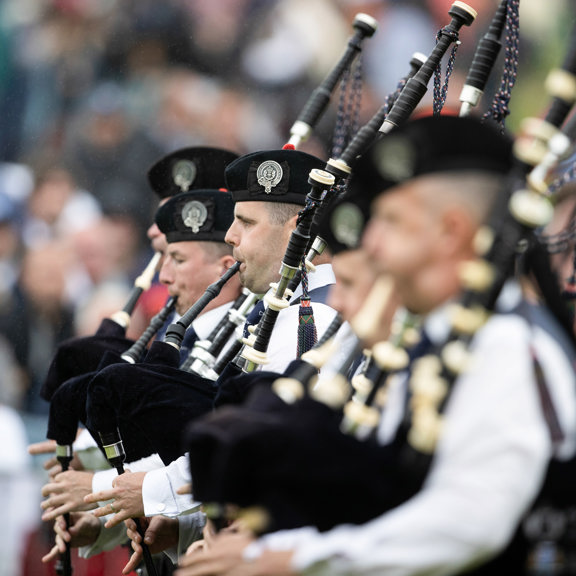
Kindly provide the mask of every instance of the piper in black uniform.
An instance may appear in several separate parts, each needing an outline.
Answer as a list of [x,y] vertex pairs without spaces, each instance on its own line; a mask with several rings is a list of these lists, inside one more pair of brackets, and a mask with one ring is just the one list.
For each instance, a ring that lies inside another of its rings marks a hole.
[[[495,571],[494,557],[511,559],[508,546],[543,485],[549,463],[554,459],[565,460],[574,457],[576,441],[575,355],[572,343],[544,307],[537,308],[536,321],[528,320],[523,311],[527,307],[518,283],[511,280],[502,292],[493,315],[474,333],[471,361],[446,394],[441,412],[425,398],[429,387],[407,389],[408,381],[418,382],[403,373],[388,381],[386,409],[375,432],[380,445],[397,445],[399,455],[421,455],[426,465],[405,468],[406,480],[421,488],[398,496],[397,504],[363,525],[342,525],[322,533],[312,527],[273,533],[256,540],[244,534],[219,534],[206,552],[183,557],[178,576],[220,575],[359,574],[457,574],[485,565]],[[512,160],[511,141],[478,120],[442,116],[411,121],[372,147],[357,164],[350,186],[356,192],[373,195],[372,216],[363,243],[382,271],[393,278],[405,308],[422,316],[430,348],[444,342],[450,330],[449,304],[460,295],[462,266],[477,257],[474,241],[495,197],[503,192]],[[358,492],[349,494],[349,501],[334,501],[334,508],[352,506],[362,497],[360,478]],[[415,412],[427,405],[426,418],[420,420]],[[550,414],[555,415],[558,428],[550,429]],[[522,574],[523,566],[502,564]],[[549,401],[542,401],[541,391],[549,393]],[[407,394],[412,398],[407,411]]]

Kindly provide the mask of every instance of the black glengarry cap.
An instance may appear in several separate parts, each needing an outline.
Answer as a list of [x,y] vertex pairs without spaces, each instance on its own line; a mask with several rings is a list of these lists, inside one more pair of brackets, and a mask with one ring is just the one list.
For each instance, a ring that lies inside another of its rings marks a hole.
[[206,241],[223,242],[227,231],[234,219],[234,202],[230,193],[224,190],[218,190],[200,189],[178,194],[168,200],[156,213],[155,220],[161,232],[165,234],[168,243],[187,241]]
[[224,171],[227,165],[236,159],[238,155],[225,149],[206,147],[189,147],[177,150],[160,159],[149,169],[147,175],[149,184],[160,199],[168,198],[180,193],[195,189],[217,189],[225,187]]
[[504,175],[511,170],[513,159],[512,140],[508,135],[502,134],[495,125],[483,122],[475,117],[460,117],[449,115],[438,115],[418,118],[395,129],[371,146],[356,162],[348,186],[349,193],[354,197],[362,198],[364,202],[372,200],[383,191],[416,177],[430,174],[472,171]]
[[290,149],[260,151],[242,156],[227,166],[225,173],[226,185],[236,202],[249,201],[261,201],[287,203],[305,205],[306,197],[310,190],[308,179],[311,169],[324,169],[325,163],[310,154]]

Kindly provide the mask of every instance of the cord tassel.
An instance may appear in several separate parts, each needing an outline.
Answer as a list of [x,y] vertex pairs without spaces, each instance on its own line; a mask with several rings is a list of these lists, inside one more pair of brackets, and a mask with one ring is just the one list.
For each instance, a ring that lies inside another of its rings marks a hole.
[[311,301],[308,294],[308,280],[305,257],[302,257],[301,270],[302,296],[300,300],[299,311],[298,334],[297,357],[299,357],[316,345],[318,339],[316,326]]

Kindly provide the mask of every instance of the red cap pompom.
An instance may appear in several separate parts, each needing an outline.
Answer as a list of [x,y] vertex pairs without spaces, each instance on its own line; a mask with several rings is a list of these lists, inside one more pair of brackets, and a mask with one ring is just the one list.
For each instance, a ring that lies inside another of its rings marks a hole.
[[295,146],[294,145],[290,143],[286,143],[282,148],[284,150],[295,150]]

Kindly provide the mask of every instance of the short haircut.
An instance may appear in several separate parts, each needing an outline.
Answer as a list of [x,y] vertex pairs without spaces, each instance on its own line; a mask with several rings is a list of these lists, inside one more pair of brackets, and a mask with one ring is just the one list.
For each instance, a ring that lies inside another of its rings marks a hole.
[[498,194],[504,194],[505,179],[501,175],[491,174],[479,171],[448,172],[447,173],[427,174],[418,178],[427,179],[437,190],[433,191],[431,207],[437,206],[441,209],[449,203],[458,205],[464,208],[476,221],[480,225],[486,222],[490,215],[492,207]]
[[223,242],[207,241],[200,241],[196,243],[199,244],[203,250],[205,254],[205,259],[212,261],[217,260],[223,257],[228,255],[232,255],[232,246],[227,244]]
[[270,222],[275,225],[283,225],[300,212],[304,208],[297,204],[287,203],[265,202],[268,212]]

